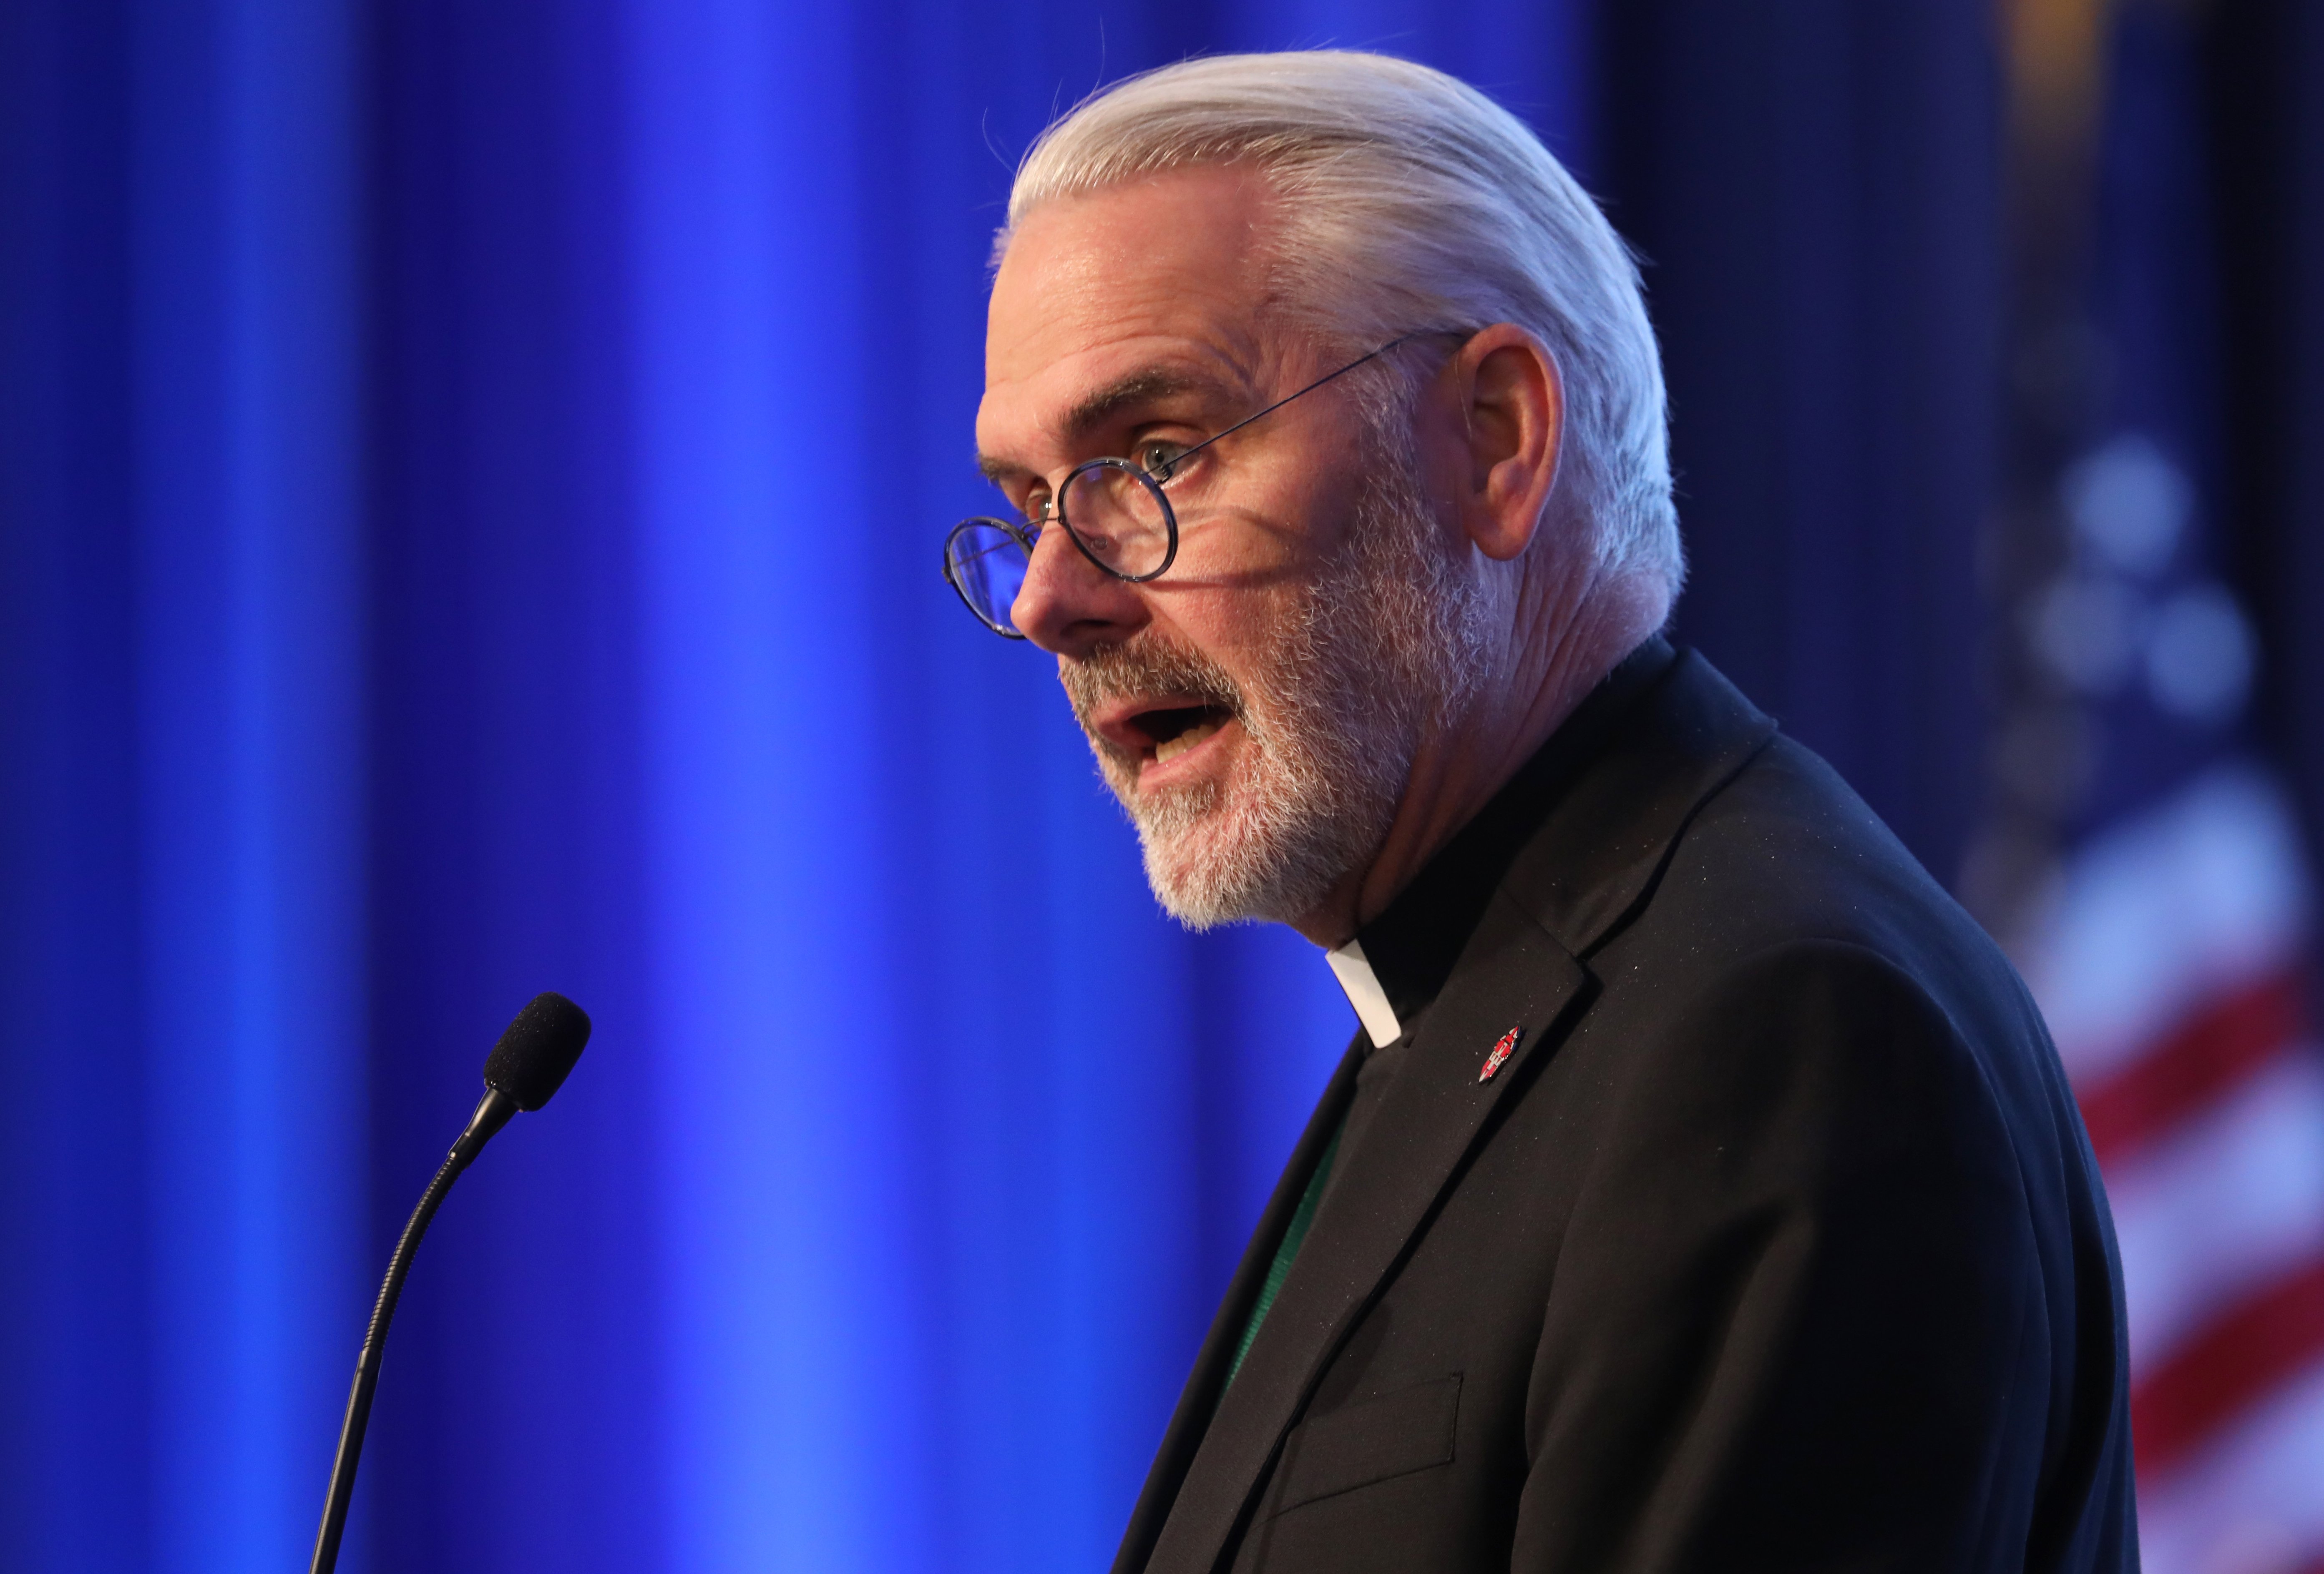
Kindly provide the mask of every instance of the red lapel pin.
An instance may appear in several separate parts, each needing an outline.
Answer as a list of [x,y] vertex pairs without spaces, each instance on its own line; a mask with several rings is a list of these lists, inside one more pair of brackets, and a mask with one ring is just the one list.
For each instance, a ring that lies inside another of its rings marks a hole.
[[1477,1081],[1481,1083],[1492,1079],[1512,1054],[1521,1036],[1522,1026],[1514,1026],[1499,1040],[1485,1061]]

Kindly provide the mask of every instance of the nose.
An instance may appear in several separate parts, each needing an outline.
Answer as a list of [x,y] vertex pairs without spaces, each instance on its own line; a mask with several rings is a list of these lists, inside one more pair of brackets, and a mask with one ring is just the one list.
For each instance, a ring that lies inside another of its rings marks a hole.
[[1080,550],[1062,526],[1053,525],[1042,532],[1035,546],[1026,577],[1012,604],[1011,621],[1033,644],[1054,654],[1078,658],[1098,646],[1123,641],[1147,623],[1151,613],[1136,586],[1103,571]]

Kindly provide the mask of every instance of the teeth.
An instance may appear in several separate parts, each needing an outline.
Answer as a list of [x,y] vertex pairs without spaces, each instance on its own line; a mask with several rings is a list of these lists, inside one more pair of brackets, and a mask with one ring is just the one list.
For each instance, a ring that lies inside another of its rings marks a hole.
[[1222,723],[1213,721],[1201,723],[1157,746],[1154,760],[1157,765],[1166,763],[1176,756],[1194,747],[1220,730]]

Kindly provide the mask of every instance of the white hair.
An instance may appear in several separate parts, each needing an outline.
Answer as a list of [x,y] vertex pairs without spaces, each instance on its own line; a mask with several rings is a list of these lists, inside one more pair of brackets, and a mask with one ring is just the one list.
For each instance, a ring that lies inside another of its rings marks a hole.
[[1406,333],[1471,332],[1501,321],[1521,326],[1546,344],[1561,372],[1567,413],[1560,491],[1571,485],[1574,516],[1600,576],[1646,591],[1665,614],[1684,575],[1671,491],[1664,377],[1634,259],[1593,201],[1525,124],[1472,87],[1416,63],[1364,51],[1315,51],[1195,59],[1130,78],[1087,99],[1038,138],[1019,168],[995,257],[1028,213],[1048,201],[1185,167],[1247,164],[1270,181],[1284,215],[1271,262],[1285,302],[1314,329],[1358,354]]

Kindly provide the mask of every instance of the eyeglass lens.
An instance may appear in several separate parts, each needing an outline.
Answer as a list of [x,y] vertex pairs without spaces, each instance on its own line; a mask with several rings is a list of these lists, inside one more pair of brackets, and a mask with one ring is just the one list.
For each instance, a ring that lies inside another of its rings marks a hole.
[[[1085,464],[1068,475],[1063,492],[1062,520],[1084,554],[1111,573],[1130,581],[1152,577],[1167,566],[1172,555],[1172,519],[1157,482],[1125,461],[1108,459]],[[975,614],[995,631],[1021,638],[1010,612],[1030,567],[1025,531],[992,519],[973,519],[955,529],[945,546],[945,575]]]
[[1063,520],[1092,558],[1115,575],[1130,580],[1143,580],[1159,572],[1170,557],[1171,521],[1157,483],[1126,461],[1108,459],[1084,465],[1069,475],[1061,499]]
[[989,627],[1006,635],[1020,637],[1010,612],[1029,569],[1029,559],[1021,534],[996,520],[974,519],[964,522],[951,534],[945,545],[946,575],[970,608]]

